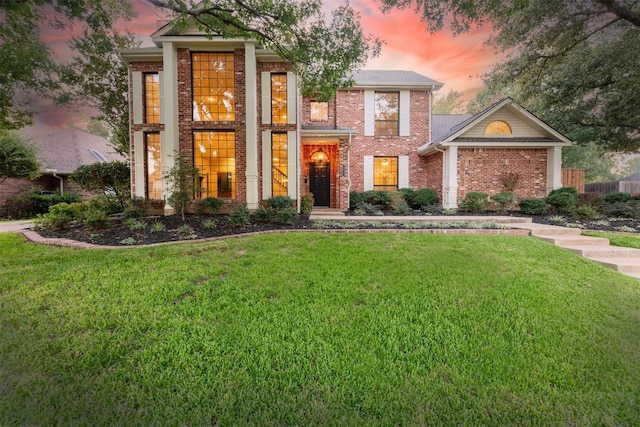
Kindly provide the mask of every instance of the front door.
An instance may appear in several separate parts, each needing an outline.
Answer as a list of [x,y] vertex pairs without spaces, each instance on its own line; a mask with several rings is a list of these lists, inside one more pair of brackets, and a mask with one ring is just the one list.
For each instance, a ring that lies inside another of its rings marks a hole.
[[310,192],[313,193],[315,202],[313,206],[330,206],[330,162],[309,162],[310,184]]

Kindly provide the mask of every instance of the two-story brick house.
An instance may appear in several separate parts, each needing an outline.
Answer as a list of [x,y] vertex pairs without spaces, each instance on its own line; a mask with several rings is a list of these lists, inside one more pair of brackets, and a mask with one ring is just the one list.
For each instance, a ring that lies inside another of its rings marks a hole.
[[272,196],[287,195],[298,202],[306,193],[313,193],[316,205],[346,210],[349,206],[349,192],[373,189],[432,188],[438,192],[445,207],[455,207],[467,191],[499,192],[499,175],[517,171],[522,177],[521,188],[515,192],[528,197],[544,197],[550,189],[560,187],[560,149],[571,142],[526,111],[507,99],[476,116],[439,116],[431,114],[433,92],[442,87],[441,83],[411,71],[360,71],[354,73],[355,86],[340,90],[329,103],[300,95],[297,79],[289,64],[253,41],[208,37],[196,31],[176,33],[170,23],[151,36],[157,47],[119,51],[130,70],[132,192],[134,196],[150,199],[167,199],[169,190],[162,173],[173,167],[176,155],[184,155],[200,168],[205,195],[221,198],[228,202],[246,203],[251,210],[257,208],[262,201]]

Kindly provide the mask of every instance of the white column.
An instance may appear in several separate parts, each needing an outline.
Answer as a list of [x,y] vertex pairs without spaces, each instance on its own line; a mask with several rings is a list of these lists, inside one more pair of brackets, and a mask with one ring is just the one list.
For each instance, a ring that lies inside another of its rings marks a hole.
[[138,71],[132,71],[132,96],[133,124],[143,124],[143,90],[142,73]]
[[245,43],[245,79],[246,101],[246,201],[248,209],[256,209],[259,207],[258,193],[258,134],[257,111],[257,70],[255,50],[255,45],[251,43]]
[[561,162],[562,158],[562,147],[552,147],[548,149],[547,162],[547,194],[554,190],[562,187],[562,166]]
[[457,202],[458,178],[457,170],[458,150],[458,146],[453,146],[446,149],[445,153],[443,153],[443,208],[448,209],[455,209],[458,207]]
[[[177,50],[172,43],[165,42],[163,45],[163,67],[162,80],[160,84],[163,88],[163,98],[164,108],[161,107],[161,123],[164,123],[165,129],[160,141],[161,161],[163,174],[175,166],[175,157],[178,153],[179,147],[178,101],[178,67]],[[170,194],[170,190],[163,178],[163,196],[166,200]],[[175,209],[167,203],[164,209],[166,216],[175,213]]]
[[145,189],[146,178],[145,175],[145,165],[144,134],[140,131],[136,131],[133,133],[134,161],[135,166],[132,172],[135,180],[135,192],[134,197],[146,198]]

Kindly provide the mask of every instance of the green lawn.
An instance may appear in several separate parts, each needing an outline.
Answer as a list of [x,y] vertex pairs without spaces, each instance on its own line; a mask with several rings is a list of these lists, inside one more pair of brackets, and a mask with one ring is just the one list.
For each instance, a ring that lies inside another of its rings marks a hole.
[[593,231],[583,231],[582,234],[590,236],[608,238],[610,241],[611,245],[625,247],[640,249],[640,235],[634,234],[610,233],[601,232]]
[[222,425],[640,425],[640,282],[531,237],[291,233],[250,237],[205,243],[118,250],[79,250],[26,244],[19,235],[0,233],[0,425]]

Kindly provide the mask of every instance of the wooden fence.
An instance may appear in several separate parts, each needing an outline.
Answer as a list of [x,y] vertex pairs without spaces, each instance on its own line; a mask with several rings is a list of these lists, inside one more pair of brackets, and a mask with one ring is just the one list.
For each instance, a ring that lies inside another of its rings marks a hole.
[[585,185],[586,192],[596,192],[604,194],[608,194],[614,192],[624,192],[634,194],[640,193],[640,181],[614,181],[608,182],[587,184]]
[[578,193],[581,194],[585,192],[585,173],[584,169],[564,169],[563,167],[562,171],[561,179],[563,187],[575,187]]

